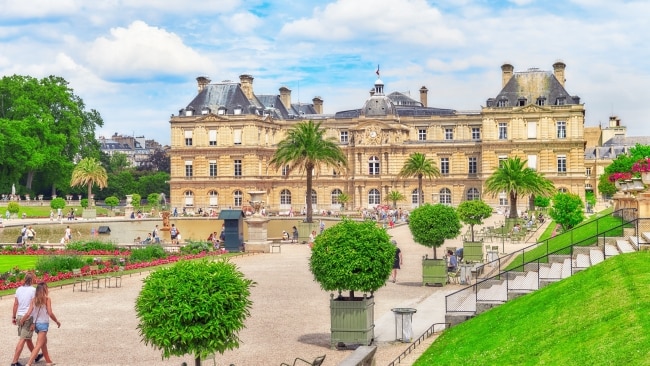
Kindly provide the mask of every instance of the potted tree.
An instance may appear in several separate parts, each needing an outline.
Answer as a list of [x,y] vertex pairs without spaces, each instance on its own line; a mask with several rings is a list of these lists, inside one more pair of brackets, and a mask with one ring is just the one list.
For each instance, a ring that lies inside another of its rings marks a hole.
[[491,207],[481,200],[469,200],[461,203],[457,209],[457,213],[460,220],[470,226],[470,237],[465,239],[463,242],[463,259],[466,261],[475,261],[479,262],[483,260],[483,242],[475,240],[474,225],[478,225],[482,224],[484,220],[492,215],[492,207]]
[[[330,299],[331,319],[331,348],[339,344],[371,344],[374,338],[374,292],[385,284],[391,273],[396,249],[385,230],[381,229],[372,221],[357,222],[344,218],[341,222],[327,229],[315,239],[310,262],[310,270],[324,291],[338,291],[337,295],[332,294]],[[356,291],[363,292],[362,296],[355,295]],[[349,291],[346,295],[342,291]]]
[[444,240],[455,238],[460,234],[461,224],[455,209],[453,207],[440,204],[433,205],[426,204],[417,208],[410,213],[408,225],[415,242],[425,246],[433,248],[433,259],[429,259],[428,255],[424,257],[422,262],[423,268],[422,272],[423,280],[423,285],[432,284],[444,285],[447,279],[446,268],[446,260],[437,258],[436,249],[444,244]]
[[104,201],[104,203],[110,207],[109,214],[109,216],[114,216],[114,208],[119,205],[119,199],[115,196],[109,196],[111,197],[107,197]]

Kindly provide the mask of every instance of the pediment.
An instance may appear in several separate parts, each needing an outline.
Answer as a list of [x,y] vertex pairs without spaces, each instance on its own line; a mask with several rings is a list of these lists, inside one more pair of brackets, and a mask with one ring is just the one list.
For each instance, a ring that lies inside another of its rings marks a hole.
[[547,112],[551,109],[540,106],[539,106],[535,104],[530,104],[525,106],[518,109],[516,108],[513,109],[513,112],[530,113],[534,113]]
[[197,121],[208,122],[228,121],[230,119],[224,116],[218,115],[211,113],[210,113],[198,119]]

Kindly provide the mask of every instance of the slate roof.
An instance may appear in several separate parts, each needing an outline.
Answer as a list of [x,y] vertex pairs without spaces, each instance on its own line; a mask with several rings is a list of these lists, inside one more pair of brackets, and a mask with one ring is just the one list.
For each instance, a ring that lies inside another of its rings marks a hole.
[[209,108],[211,113],[216,113],[221,106],[226,108],[226,114],[231,115],[235,108],[242,107],[242,114],[253,114],[262,115],[263,105],[257,98],[249,100],[243,92],[238,83],[234,82],[223,82],[216,84],[207,84],[202,91],[189,103],[185,109],[180,111],[179,115],[183,115],[183,110],[193,109],[195,114],[201,114],[204,107]]
[[487,100],[487,107],[495,107],[499,106],[499,101],[508,101],[504,107],[513,107],[519,105],[519,100],[525,100],[525,105],[537,103],[538,98],[545,98],[545,105],[575,105],[580,104],[580,98],[576,96],[571,96],[557,79],[553,73],[549,71],[541,71],[535,68],[522,72],[515,72],[510,79],[495,98],[491,98]]

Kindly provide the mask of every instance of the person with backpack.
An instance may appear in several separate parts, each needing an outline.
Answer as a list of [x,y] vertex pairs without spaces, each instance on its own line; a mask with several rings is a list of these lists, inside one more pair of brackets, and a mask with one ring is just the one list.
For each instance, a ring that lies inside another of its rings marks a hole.
[[160,238],[158,232],[158,225],[155,225],[155,226],[152,232],[152,236],[154,243],[159,244],[160,244]]
[[172,245],[174,245],[178,244],[178,240],[177,239],[180,232],[179,231],[175,226],[175,224],[172,224],[171,226],[170,233]]

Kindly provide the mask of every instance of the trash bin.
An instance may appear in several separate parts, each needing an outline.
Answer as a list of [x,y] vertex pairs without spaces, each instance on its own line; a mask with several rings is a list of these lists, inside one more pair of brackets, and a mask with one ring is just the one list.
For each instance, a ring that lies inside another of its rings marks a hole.
[[412,341],[413,332],[412,329],[412,315],[418,310],[413,308],[394,308],[390,309],[395,313],[396,337],[396,341],[399,341],[407,343]]

